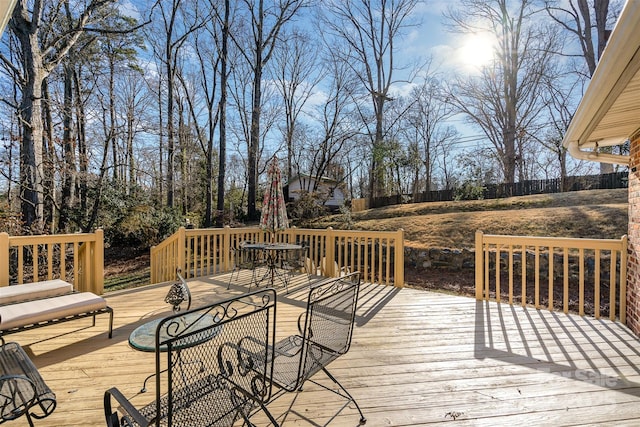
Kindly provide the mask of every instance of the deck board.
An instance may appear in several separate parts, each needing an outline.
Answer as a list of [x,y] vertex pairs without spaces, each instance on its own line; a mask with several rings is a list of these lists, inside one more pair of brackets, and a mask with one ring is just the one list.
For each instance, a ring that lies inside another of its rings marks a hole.
[[[351,351],[331,365],[331,370],[358,400],[367,418],[367,426],[420,426],[454,421],[461,426],[531,425],[565,426],[580,425],[640,425],[640,341],[623,325],[609,321],[487,302],[478,302],[469,298],[406,288],[402,289],[364,283],[362,287]],[[140,406],[152,398],[152,393],[138,394],[143,380],[154,368],[154,355],[130,349],[127,339],[133,329],[144,322],[169,313],[169,306],[162,301],[169,285],[153,285],[142,288],[115,292],[106,295],[109,305],[114,308],[114,337],[109,341],[106,333],[108,316],[98,316],[95,328],[85,319],[11,335],[7,339],[23,344],[58,399],[58,407],[50,417],[36,422],[36,426],[103,426],[102,397],[107,387],[116,386]],[[308,384],[302,393],[286,395],[268,405],[275,415],[281,415],[293,404],[284,426],[322,425],[334,415],[343,402],[313,384]],[[305,306],[306,284],[301,281],[291,286],[288,296],[279,288],[277,315],[279,337],[295,331],[297,318]],[[192,279],[190,285],[195,305],[240,293],[248,288],[233,284],[227,292],[227,275]],[[359,418],[356,408],[348,407],[335,417],[332,426],[356,426]],[[20,419],[11,426],[26,425],[26,420]],[[317,378],[323,383],[328,382],[320,373]]]

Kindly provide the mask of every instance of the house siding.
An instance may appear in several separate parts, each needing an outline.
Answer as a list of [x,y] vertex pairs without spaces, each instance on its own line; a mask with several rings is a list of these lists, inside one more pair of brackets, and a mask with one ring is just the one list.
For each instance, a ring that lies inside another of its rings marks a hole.
[[[314,179],[310,177],[300,177],[298,176],[291,179],[288,184],[289,192],[289,200],[292,201],[299,199],[301,191],[313,187]],[[345,198],[341,188],[337,187],[333,189],[333,195],[326,200],[325,206],[331,208],[337,208],[343,204]],[[329,193],[330,186],[324,182],[320,182],[318,190],[320,192]]]
[[640,136],[636,136],[631,142],[630,147],[629,178],[629,198],[628,253],[627,280],[627,300],[626,313],[627,325],[636,335],[640,336]]

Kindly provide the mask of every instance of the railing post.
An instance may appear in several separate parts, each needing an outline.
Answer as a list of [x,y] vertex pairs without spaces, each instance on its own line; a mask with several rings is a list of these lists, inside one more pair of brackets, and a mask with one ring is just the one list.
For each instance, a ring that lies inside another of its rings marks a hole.
[[394,261],[394,287],[404,287],[404,231],[402,228],[397,231],[397,236],[395,240]]
[[227,272],[231,270],[231,263],[232,265],[231,256],[231,229],[229,225],[225,225],[223,232],[223,260],[222,271]]
[[155,259],[156,255],[156,246],[152,246],[150,249],[150,284],[158,283],[157,282],[157,274],[156,270],[158,263]]
[[10,268],[9,245],[9,234],[3,231],[0,235],[0,264],[0,283],[0,287],[9,285],[9,272]]
[[[181,269],[186,278],[191,274],[187,271],[187,267],[185,257],[187,249],[186,244],[186,231],[185,227],[180,227],[178,231],[178,243],[177,241],[178,255],[177,266]],[[171,280],[176,280],[177,278],[176,272],[174,268],[174,272],[170,273]]]
[[483,238],[483,231],[477,230],[475,234],[475,290],[476,300],[482,300],[484,291],[484,274],[483,267],[484,269]]
[[93,268],[94,276],[92,282],[92,291],[98,295],[104,294],[104,234],[102,229],[96,229],[95,233],[95,237],[93,259]]
[[335,247],[336,243],[335,239],[335,235],[332,227],[328,227],[327,230],[326,242],[325,255],[325,277],[335,277],[336,274],[335,269]]

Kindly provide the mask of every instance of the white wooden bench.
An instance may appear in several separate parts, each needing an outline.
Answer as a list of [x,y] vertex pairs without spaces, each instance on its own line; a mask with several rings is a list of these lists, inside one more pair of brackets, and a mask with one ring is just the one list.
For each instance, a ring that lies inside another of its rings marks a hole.
[[4,287],[0,288],[0,339],[4,342],[4,335],[86,317],[93,317],[93,323],[95,327],[95,316],[99,314],[110,313],[108,337],[112,338],[113,316],[113,310],[107,304],[105,299],[90,292],[74,292],[71,284],[61,280],[57,279],[42,282]]

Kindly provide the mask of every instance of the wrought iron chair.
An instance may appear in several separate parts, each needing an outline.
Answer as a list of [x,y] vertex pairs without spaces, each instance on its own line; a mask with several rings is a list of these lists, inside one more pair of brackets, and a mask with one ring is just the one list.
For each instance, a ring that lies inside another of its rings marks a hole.
[[285,279],[285,286],[288,291],[288,284],[296,272],[302,271],[306,276],[308,285],[310,285],[310,273],[308,269],[309,264],[308,259],[308,254],[309,248],[305,242],[301,242],[301,248],[289,251],[285,253],[280,266],[285,272],[284,281]]
[[189,310],[191,305],[191,294],[188,286],[181,274],[181,268],[177,268],[176,273],[178,280],[170,288],[165,298],[165,302],[172,305],[173,312],[176,313]]
[[[276,393],[276,397],[285,392],[300,392],[305,381],[310,381],[346,399],[343,409],[352,401],[360,413],[360,423],[364,424],[366,420],[359,406],[353,397],[327,369],[328,365],[342,355],[346,354],[350,347],[353,331],[359,291],[360,276],[357,272],[310,287],[306,311],[298,320],[299,334],[290,336],[281,340],[275,345],[273,367],[273,383],[281,389]],[[323,371],[340,389],[334,390],[310,379],[319,371]]]
[[[231,426],[240,421],[251,426],[250,415],[256,411],[263,412],[273,425],[278,425],[265,406],[271,395],[272,354],[275,337],[275,322],[276,294],[273,289],[267,288],[184,312],[172,314],[159,322],[155,333],[156,379],[154,400],[138,410],[116,387],[106,390],[104,397],[104,409],[107,426]],[[121,406],[115,411],[112,407],[112,399]],[[196,359],[202,362],[197,364],[188,362]]]
[[227,286],[227,290],[229,289],[235,273],[236,275],[236,279],[238,279],[241,269],[252,270],[252,276],[249,285],[249,292],[254,283],[258,284],[258,269],[267,265],[266,263],[264,255],[261,250],[248,250],[244,248],[242,243],[241,245],[232,248],[231,253],[232,261],[234,266]]

